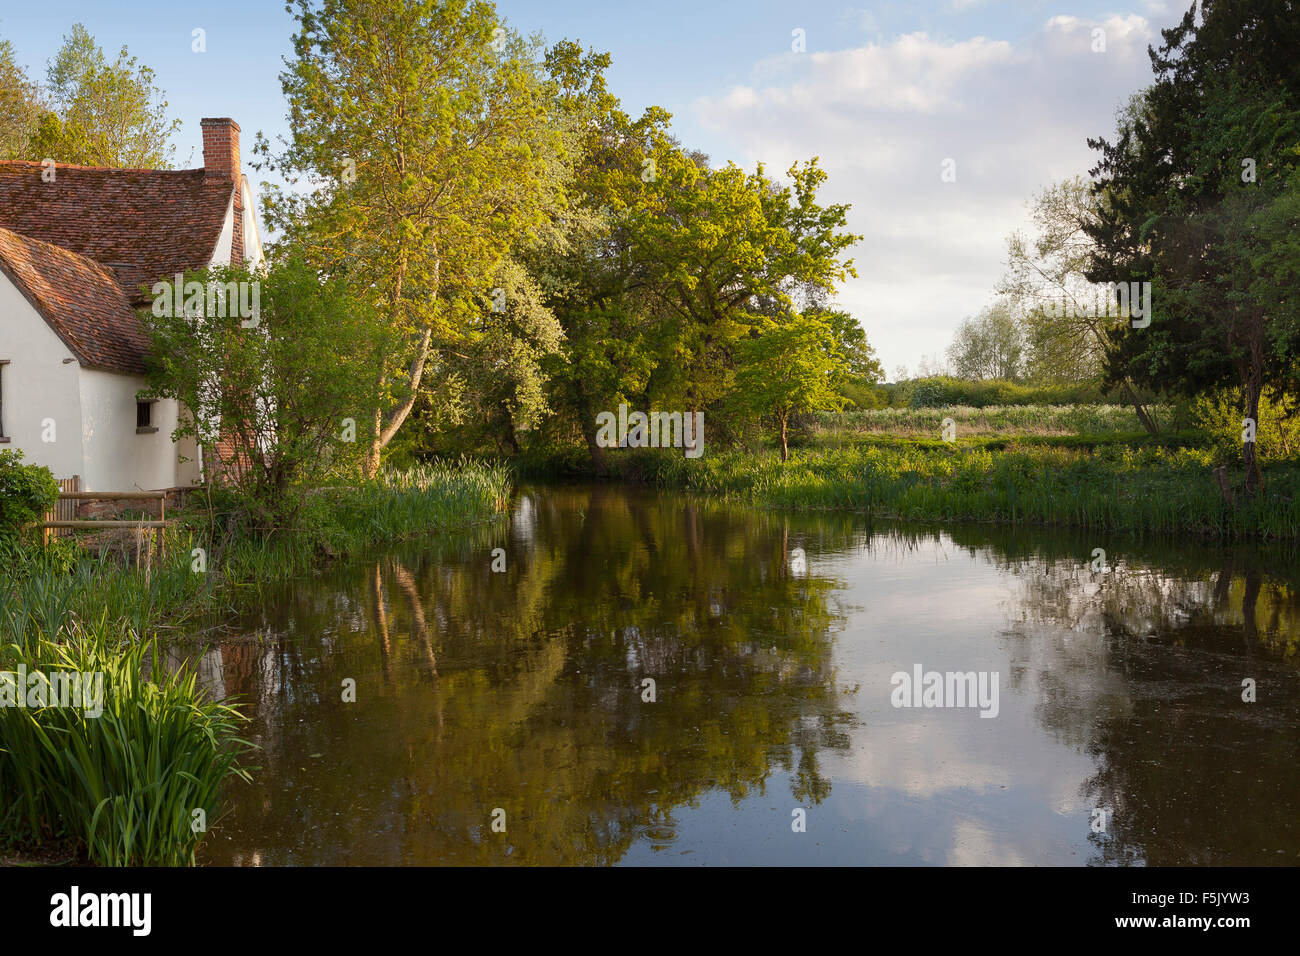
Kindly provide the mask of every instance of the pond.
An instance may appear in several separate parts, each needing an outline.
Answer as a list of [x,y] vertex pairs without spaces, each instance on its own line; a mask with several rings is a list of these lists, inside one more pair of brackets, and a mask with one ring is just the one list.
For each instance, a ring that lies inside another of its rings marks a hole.
[[1299,863],[1300,598],[1295,555],[1260,547],[1224,547],[1193,540],[1151,542],[1024,528],[879,524],[853,514],[784,514],[725,506],[632,486],[524,486],[506,520],[462,534],[348,561],[271,593],[214,646],[189,652],[211,690],[245,701],[259,772],[228,790],[228,812],[202,846],[199,862],[221,865],[639,864],[644,865],[939,865],[1292,864]]

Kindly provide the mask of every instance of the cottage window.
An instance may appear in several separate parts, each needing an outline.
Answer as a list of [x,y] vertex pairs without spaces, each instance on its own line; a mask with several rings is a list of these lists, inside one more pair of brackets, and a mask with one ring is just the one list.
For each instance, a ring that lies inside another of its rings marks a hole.
[[4,408],[3,404],[4,388],[3,373],[10,360],[6,360],[0,359],[0,443],[10,443],[10,438],[5,435],[4,428]]
[[152,425],[152,407],[154,403],[149,401],[137,401],[137,425],[136,430],[137,434],[149,434],[158,432],[158,428]]

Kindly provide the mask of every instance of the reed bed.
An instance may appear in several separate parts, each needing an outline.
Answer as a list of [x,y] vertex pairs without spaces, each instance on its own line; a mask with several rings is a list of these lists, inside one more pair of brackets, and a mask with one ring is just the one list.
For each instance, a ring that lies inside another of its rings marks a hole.
[[929,520],[988,521],[1158,533],[1178,532],[1225,538],[1300,539],[1300,462],[1282,462],[1265,468],[1263,490],[1253,501],[1244,499],[1238,474],[1235,507],[1221,501],[1212,478],[1213,452],[1208,449],[1106,446],[1093,449],[1011,445],[1001,450],[939,443],[934,445],[868,445],[820,450],[797,450],[785,464],[776,455],[726,452],[690,460],[676,454],[641,449],[620,463],[625,475],[718,498],[769,507],[799,509],[848,509],[882,517]]
[[245,718],[227,701],[206,700],[190,670],[168,673],[147,664],[157,651],[156,642],[140,640],[102,617],[89,626],[78,621],[51,636],[0,648],[1,669],[16,673],[97,675],[99,682],[98,706],[85,685],[71,707],[50,692],[27,703],[37,705],[0,707],[0,820],[6,839],[31,844],[55,840],[72,843],[95,865],[190,865],[203,834],[219,818],[221,789],[234,779],[251,779],[243,760],[253,746],[237,735]]
[[[864,434],[886,434],[898,436],[940,437],[944,419],[953,418],[959,437],[1027,435],[1069,435],[1086,436],[1140,432],[1142,427],[1133,409],[1123,405],[1010,405],[979,407],[957,405],[937,408],[887,408],[818,413],[814,419],[813,436],[823,438],[838,436],[852,437]],[[1155,405],[1149,411],[1158,421],[1169,421],[1174,417],[1173,408]]]

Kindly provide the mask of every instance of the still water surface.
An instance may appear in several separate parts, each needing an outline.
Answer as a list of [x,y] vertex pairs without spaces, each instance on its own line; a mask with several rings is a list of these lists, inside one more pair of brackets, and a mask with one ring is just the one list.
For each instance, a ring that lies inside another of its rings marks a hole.
[[[1157,543],[1019,529],[878,525],[854,515],[784,515],[713,505],[634,487],[524,487],[507,522],[345,563],[270,596],[216,646],[190,652],[212,689],[245,700],[261,771],[229,791],[229,812],[204,844],[200,861],[219,865],[588,864],[1013,865],[1017,864],[1300,864],[1300,596],[1294,557],[1260,548],[1222,548],[1193,540]],[[997,708],[895,708],[891,675],[916,669],[997,674]],[[1105,548],[1109,572],[1093,571],[1093,548]],[[504,549],[505,571],[493,572],[493,548]],[[1255,703],[1242,701],[1245,679],[1255,681]],[[355,680],[355,704],[343,700],[346,679]]]

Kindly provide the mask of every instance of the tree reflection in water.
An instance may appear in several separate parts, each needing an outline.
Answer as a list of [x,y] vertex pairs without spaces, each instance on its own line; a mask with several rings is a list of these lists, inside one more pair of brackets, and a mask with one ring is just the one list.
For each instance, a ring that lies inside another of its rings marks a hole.
[[[354,561],[289,587],[244,618],[241,634],[202,659],[211,686],[248,700],[263,767],[253,784],[230,792],[232,814],[204,846],[207,862],[395,864],[613,863],[637,844],[669,848],[689,813],[698,831],[704,806],[709,859],[723,859],[743,836],[718,814],[717,796],[737,814],[778,811],[787,830],[791,806],[822,807],[820,821],[849,860],[999,862],[1294,863],[1300,854],[1297,828],[1300,606],[1294,555],[1261,547],[1207,548],[1198,543],[1118,542],[1039,529],[872,527],[856,515],[782,515],[723,507],[623,486],[524,489],[508,522]],[[922,653],[1001,667],[1006,718],[991,722],[889,710],[887,675]],[[1106,833],[1091,835],[1077,806],[1111,809]],[[772,851],[770,859],[820,859],[810,842]],[[1094,574],[1088,562],[1103,543],[1114,571]],[[1042,782],[1045,765],[1069,774],[1057,791]],[[1240,701],[1245,677],[1257,680],[1258,703]],[[344,678],[357,681],[357,703],[340,700]],[[489,830],[495,808],[506,811],[506,834]],[[493,548],[506,551],[506,571],[491,571]],[[790,559],[796,547],[807,553],[806,572]],[[643,700],[645,678],[655,681],[655,701]]]

